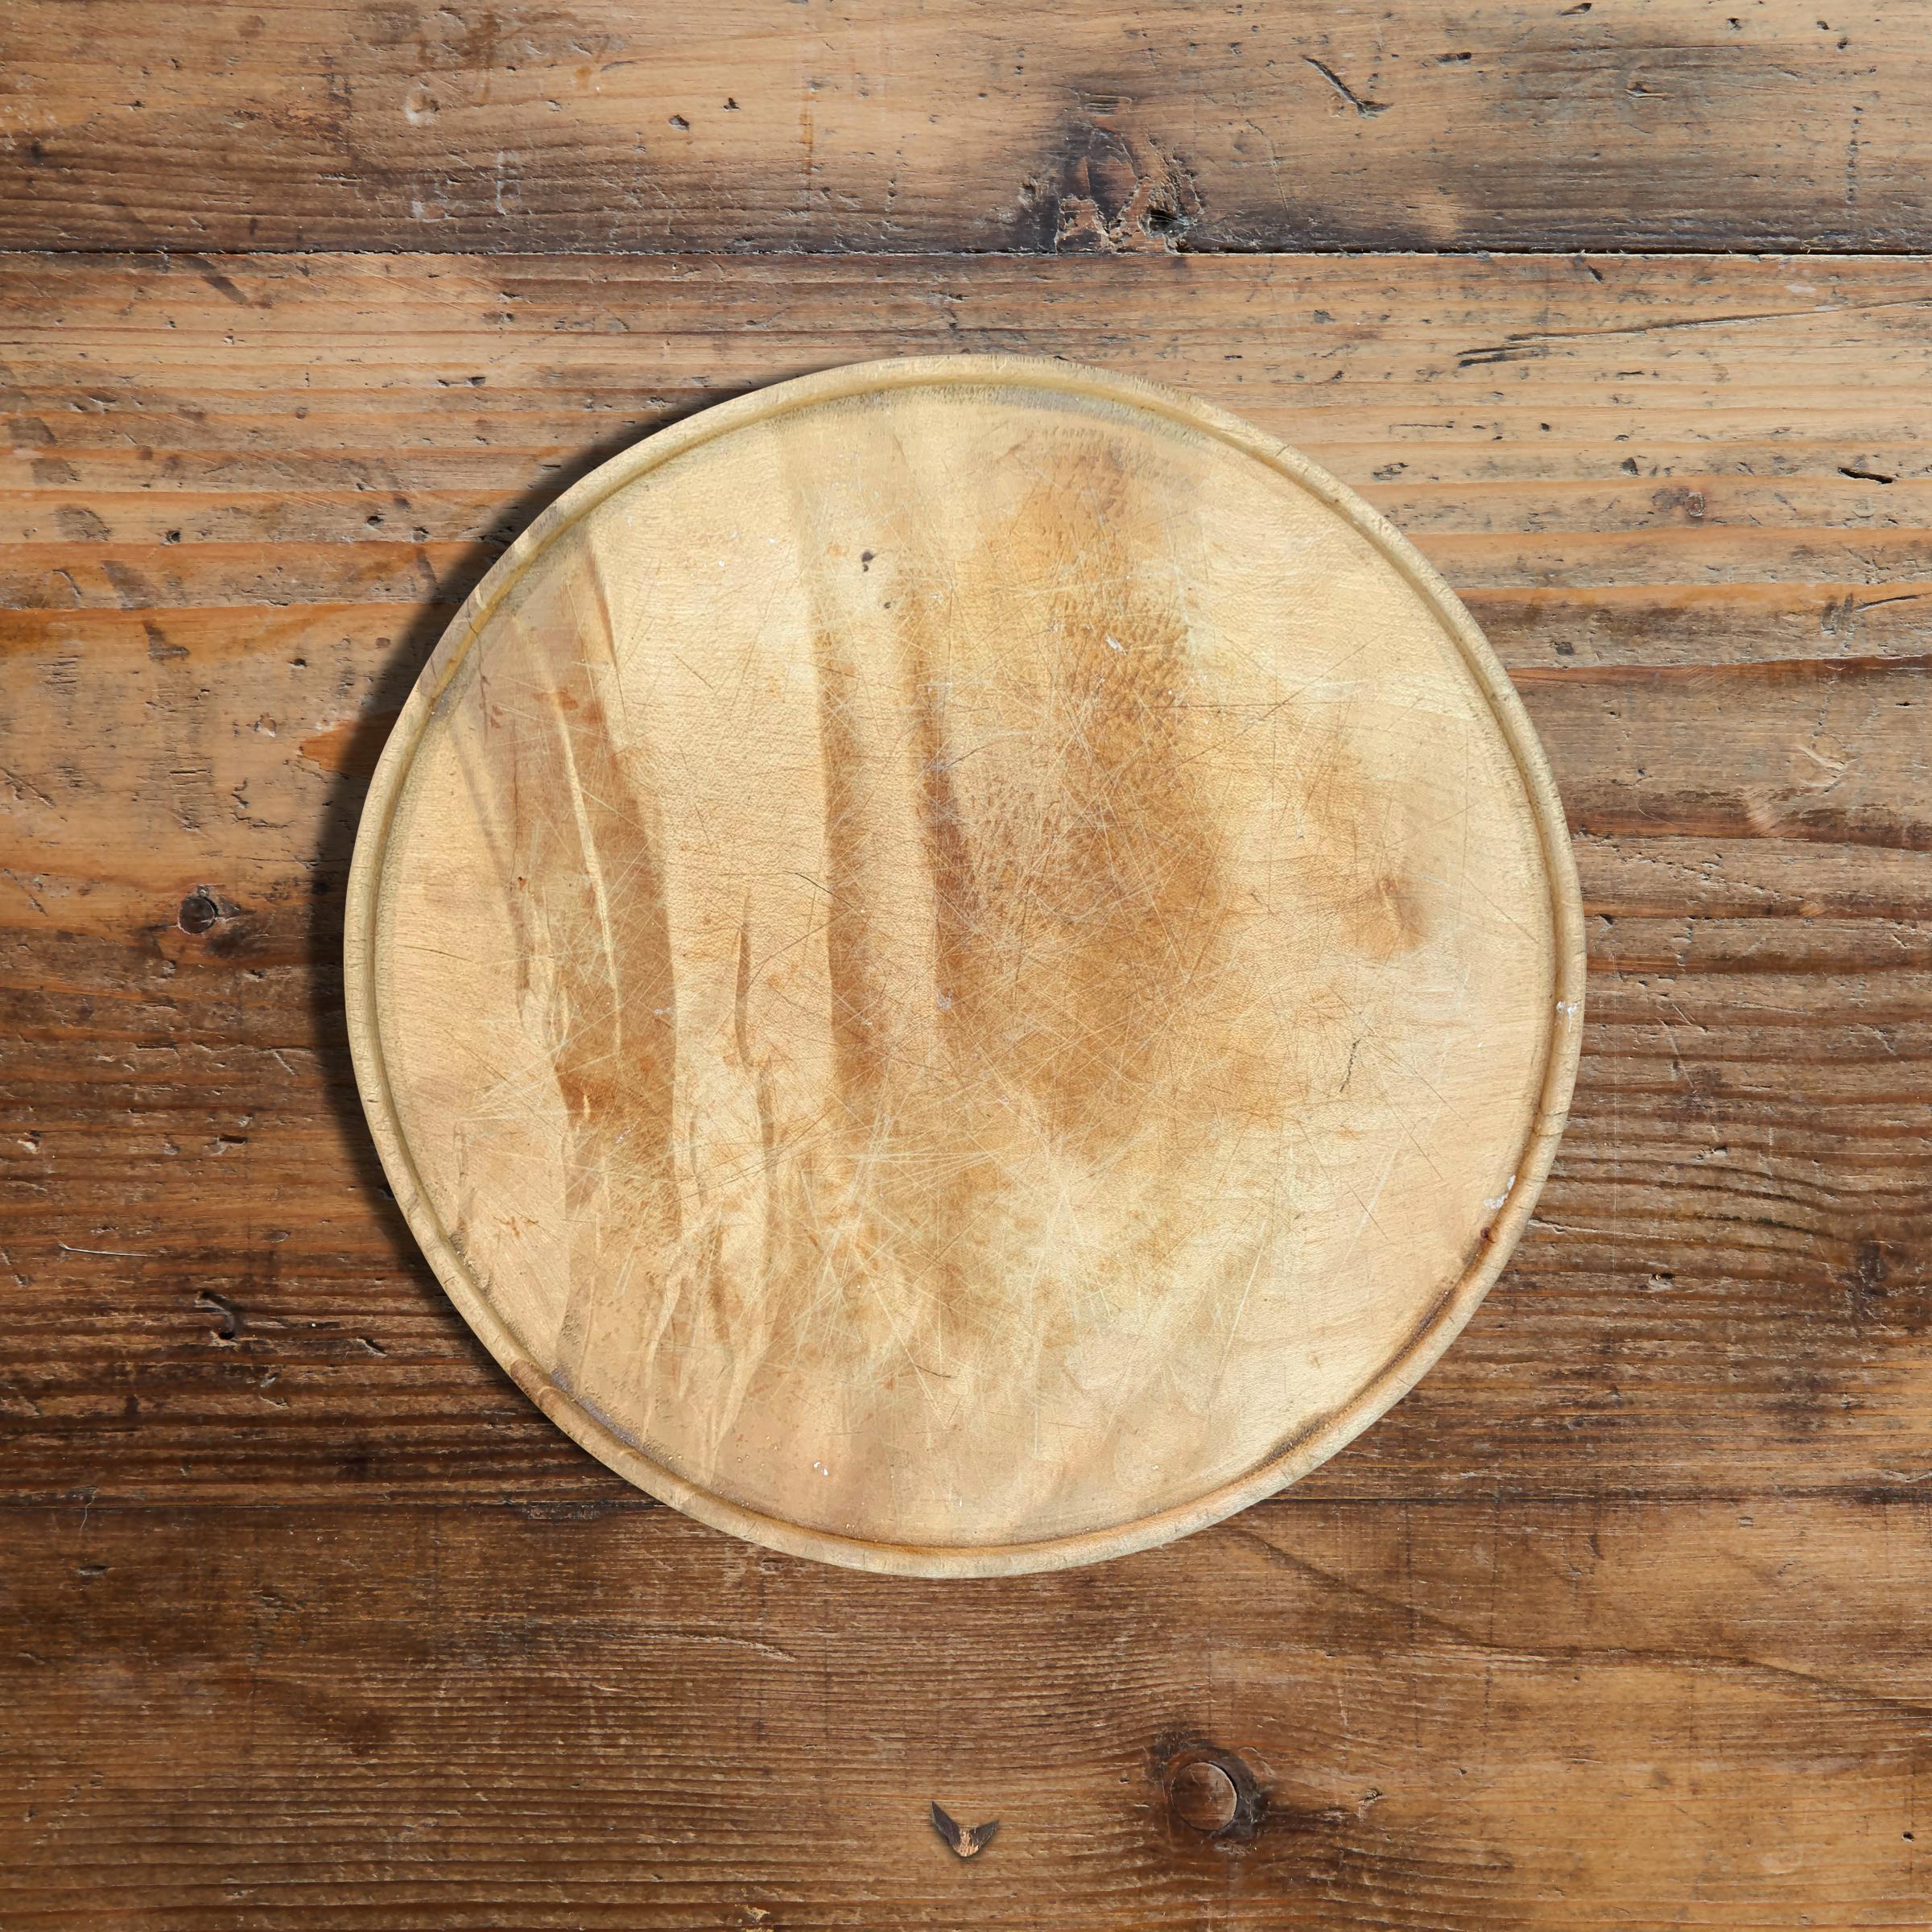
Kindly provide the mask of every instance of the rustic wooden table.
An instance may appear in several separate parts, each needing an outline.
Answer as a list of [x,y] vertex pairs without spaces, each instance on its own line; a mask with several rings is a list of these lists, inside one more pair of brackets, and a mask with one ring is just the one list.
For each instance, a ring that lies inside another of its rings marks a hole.
[[[0,571],[0,1924],[10,1927],[1281,1927],[1923,1926],[1932,1916],[1932,190],[1923,20],[1882,0],[1466,0],[1351,14],[1308,5],[807,4],[225,6],[18,0],[0,23],[0,369],[10,438]],[[434,1285],[382,1187],[346,1061],[337,950],[346,861],[372,755],[448,612],[512,533],[586,467],[681,412],[774,378],[860,357],[965,349],[1058,353],[1172,382],[1294,441],[1393,517],[1459,587],[1517,680],[1564,788],[1590,919],[1591,1002],[1572,1129],[1517,1262],[1442,1365],[1377,1428],[1295,1490],[1186,1542],[1091,1570],[971,1585],[872,1579],[758,1551],[647,1503],[575,1449],[496,1371]],[[1212,1833],[1213,1790],[1175,1773],[1207,1752],[1243,1781],[1234,1823]],[[930,1799],[1000,1835],[961,1864],[927,1823]]]

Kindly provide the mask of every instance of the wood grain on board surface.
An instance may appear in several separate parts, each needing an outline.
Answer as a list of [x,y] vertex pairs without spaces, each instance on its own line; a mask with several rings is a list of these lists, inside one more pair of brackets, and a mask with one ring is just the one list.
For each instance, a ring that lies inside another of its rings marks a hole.
[[[1916,1926],[1925,1919],[1925,1590],[1932,1407],[1924,1141],[1932,1122],[1932,782],[1926,766],[1932,267],[1909,258],[936,259],[35,257],[2,261],[0,965],[0,1484],[1,1707],[0,1922],[42,1927],[920,1925]],[[1572,1126],[1516,1264],[1415,1393],[1290,1495],[1179,1545],[1085,1572],[963,1586],[863,1579],[754,1551],[642,1504],[544,1421],[469,1337],[382,1194],[347,1060],[337,963],[348,852],[373,760],[431,643],[503,543],[595,461],[709,400],[861,357],[956,349],[1055,353],[1175,383],[1300,446],[1397,522],[1466,599],[1512,673],[1569,807],[1590,931],[1589,1017]],[[1166,1781],[1188,1752],[1249,1762],[1269,1793],[1251,1835],[1204,1843],[1174,1820]],[[963,1865],[925,1822],[932,1798],[1001,1836]]]
[[0,724],[9,852],[0,892],[14,1013],[6,1233],[7,1487],[20,1496],[326,1497],[347,1481],[383,1495],[610,1494],[612,1485],[482,1361],[414,1253],[369,1153],[345,1050],[337,951],[348,850],[373,758],[428,646],[499,544],[586,462],[712,396],[890,349],[1018,347],[1175,378],[1294,441],[1398,521],[1464,595],[1509,665],[1552,761],[1576,834],[1594,974],[1575,1119],[1517,1265],[1423,1386],[1315,1481],[1323,1494],[1418,1496],[1884,1488],[1932,1468],[1922,1138],[1929,1123],[1926,705],[1924,436],[1932,270],[1915,263],[1508,261],[895,264],[793,262],[48,262],[5,265],[13,430],[4,636],[14,703]]
[[[1923,1926],[1932,1671],[1913,1605],[1932,1585],[1924,1498],[1885,1502],[1267,1504],[1184,1542],[1085,1570],[972,1583],[864,1577],[762,1552],[655,1508],[16,1511],[10,1529],[8,1615],[23,1634],[3,1652],[0,1891],[9,1927],[383,1928],[898,1928],[1153,1932],[1158,1928],[1641,1928]],[[1206,1758],[1265,1790],[1218,1839],[1190,1828],[1168,1798],[1175,1769]],[[962,1864],[928,1823],[933,1798],[957,1818],[1001,1826],[985,1853]]]
[[0,241],[14,246],[101,249],[976,250],[1923,248],[1932,244],[1931,91],[1918,9],[1882,0],[1433,0],[1377,9],[1172,0],[938,0],[913,8],[882,0],[679,0],[448,6],[423,0],[193,6],[141,0],[16,0],[0,30],[10,92],[0,153]]

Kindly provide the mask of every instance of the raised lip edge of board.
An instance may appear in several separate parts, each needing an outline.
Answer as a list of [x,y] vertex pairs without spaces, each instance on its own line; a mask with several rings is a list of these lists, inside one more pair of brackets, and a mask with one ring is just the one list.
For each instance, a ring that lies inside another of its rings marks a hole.
[[[345,1012],[357,1085],[369,1129],[399,1208],[445,1293],[502,1368],[559,1428],[634,1486],[707,1525],[775,1550],[864,1571],[929,1578],[993,1577],[1069,1568],[1158,1546],[1214,1525],[1301,1479],[1387,1413],[1443,1355],[1501,1274],[1529,1221],[1564,1132],[1580,1053],[1586,964],[1583,907],[1565,813],[1533,724],[1488,642],[1446,581],[1387,518],[1300,452],[1223,410],[1158,384],[1056,358],[996,353],[874,359],[780,382],[720,402],[649,434],[582,478],[535,518],[468,595],[419,673],[378,760],[358,826],[345,909]],[[1487,1228],[1483,1249],[1348,1401],[1280,1442],[1249,1470],[1189,1501],[1114,1525],[1029,1542],[956,1546],[883,1542],[821,1530],[757,1510],[696,1484],[630,1444],[562,1389],[515,1337],[477,1286],[424,1195],[394,1105],[378,1033],[372,956],[382,869],[396,802],[423,729],[441,693],[500,601],[557,539],[634,478],[703,443],[793,410],[890,390],[974,384],[1045,388],[1131,406],[1201,431],[1295,481],[1368,538],[1422,600],[1462,651],[1517,766],[1538,828],[1551,898],[1555,988],[1540,1095],[1513,1183]]]

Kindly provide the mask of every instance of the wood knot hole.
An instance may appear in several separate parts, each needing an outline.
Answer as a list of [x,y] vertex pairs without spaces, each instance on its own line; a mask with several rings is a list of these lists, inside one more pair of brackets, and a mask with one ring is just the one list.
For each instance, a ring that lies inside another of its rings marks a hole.
[[204,890],[197,890],[184,898],[179,909],[178,923],[181,931],[196,935],[206,933],[217,923],[221,916],[220,908],[214,898]]
[[1207,1835],[1220,1831],[1234,1822],[1239,1808],[1239,1792],[1233,1779],[1220,1764],[1202,1758],[1183,1765],[1173,1776],[1169,1785],[1169,1798],[1175,1816],[1189,1828]]

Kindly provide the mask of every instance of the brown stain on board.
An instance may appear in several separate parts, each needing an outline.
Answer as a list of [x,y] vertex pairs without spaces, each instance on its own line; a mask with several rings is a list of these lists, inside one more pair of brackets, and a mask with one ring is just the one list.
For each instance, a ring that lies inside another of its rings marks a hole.
[[835,1046],[837,1084],[845,1106],[856,1121],[869,1121],[886,1075],[887,1048],[877,1030],[887,1000],[886,981],[870,940],[873,914],[867,893],[874,875],[872,832],[865,814],[865,744],[854,718],[861,675],[831,632],[821,630],[815,635],[813,648],[818,675],[817,718],[824,791],[826,949],[828,968],[829,1027]]
[[661,825],[649,790],[639,790],[597,691],[597,668],[614,658],[609,609],[597,559],[587,552],[559,581],[552,602],[510,613],[500,631],[489,716],[495,755],[518,807],[510,816],[515,838],[506,857],[522,1001],[547,1037],[567,1134],[565,1206],[574,1236],[571,1286],[557,1340],[559,1378],[567,1388],[577,1380],[595,1319],[608,1323],[629,1298],[642,1238],[675,1244],[681,1216],[671,1137],[675,1087],[675,960],[663,890]]
[[1319,748],[1315,779],[1302,791],[1306,835],[1298,844],[1295,860],[1307,891],[1334,914],[1345,945],[1364,957],[1381,963],[1416,949],[1427,937],[1430,924],[1428,894],[1411,859],[1413,804],[1401,787],[1377,784],[1338,737]]
[[1148,503],[1120,467],[1085,453],[1052,464],[960,572],[963,599],[997,605],[1002,587],[1029,586],[1048,650],[995,674],[1004,701],[984,744],[929,720],[930,766],[958,766],[964,801],[948,803],[946,824],[972,824],[951,869],[968,881],[954,897],[979,909],[972,945],[960,945],[950,1026],[1037,1103],[1055,1132],[1100,1150],[1140,1130],[1150,1106],[1208,1121],[1230,1106],[1265,1113],[1275,1104],[1264,1039],[1253,1038],[1241,995],[1227,996],[1239,948],[1227,853],[1212,786],[1213,724],[1187,648],[1187,622],[1170,580],[1136,569],[1136,559],[1168,541]]

